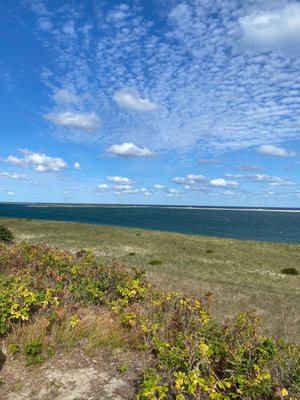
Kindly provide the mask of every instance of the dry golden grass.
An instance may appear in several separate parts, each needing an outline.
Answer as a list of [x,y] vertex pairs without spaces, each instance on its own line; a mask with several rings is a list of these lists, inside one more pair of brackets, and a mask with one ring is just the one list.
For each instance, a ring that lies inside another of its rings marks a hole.
[[[12,330],[4,340],[3,344],[6,351],[14,344],[18,344],[21,353],[26,359],[24,351],[25,345],[35,339],[41,339],[43,348],[43,356],[50,357],[54,356],[57,351],[69,352],[79,345],[87,355],[95,355],[97,351],[102,349],[111,350],[120,348],[124,349],[133,340],[129,336],[127,331],[123,329],[118,318],[112,314],[110,310],[99,307],[87,307],[76,310],[76,313],[69,313],[63,316],[62,320],[55,321],[50,327],[48,318],[42,317],[38,317],[29,324],[15,325]],[[78,321],[76,325],[72,325],[72,316]]]

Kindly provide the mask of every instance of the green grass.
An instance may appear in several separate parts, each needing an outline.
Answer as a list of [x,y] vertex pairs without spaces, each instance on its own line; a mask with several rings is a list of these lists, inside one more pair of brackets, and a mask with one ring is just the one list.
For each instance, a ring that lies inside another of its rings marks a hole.
[[[121,263],[146,270],[150,280],[164,291],[176,290],[182,293],[201,297],[209,292],[213,293],[212,314],[223,320],[231,317],[240,311],[255,310],[262,321],[263,328],[266,333],[282,337],[295,342],[300,339],[300,317],[299,313],[300,297],[300,276],[285,275],[280,272],[285,268],[299,268],[300,260],[300,245],[234,240],[132,229],[61,222],[1,218],[0,223],[10,228],[17,240],[26,240],[32,243],[44,242],[50,245],[75,251],[84,248],[92,248],[104,261]],[[152,260],[159,260],[162,262],[153,265]]]

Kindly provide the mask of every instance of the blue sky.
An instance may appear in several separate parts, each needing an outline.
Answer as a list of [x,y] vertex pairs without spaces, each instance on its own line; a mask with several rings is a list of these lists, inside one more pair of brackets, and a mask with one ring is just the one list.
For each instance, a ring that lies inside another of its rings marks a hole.
[[299,207],[300,193],[300,40],[300,2],[284,0],[190,0],[186,1],[162,0],[103,1],[99,0],[2,0],[0,6],[1,40],[0,53],[0,119],[0,201],[75,202],[102,203],[173,204]]

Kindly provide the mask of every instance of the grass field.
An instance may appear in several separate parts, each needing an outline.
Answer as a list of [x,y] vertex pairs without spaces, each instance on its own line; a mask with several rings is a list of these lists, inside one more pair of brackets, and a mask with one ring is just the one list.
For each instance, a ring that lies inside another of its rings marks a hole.
[[294,267],[300,272],[300,245],[233,240],[123,228],[60,222],[1,218],[0,223],[10,228],[13,232],[17,241],[24,240],[34,243],[44,242],[52,246],[74,250],[92,248],[104,261],[121,263],[145,270],[150,280],[164,291],[176,290],[186,294],[202,297],[209,292],[213,293],[212,314],[219,319],[230,318],[240,311],[255,310],[260,318],[265,332],[295,342],[300,342],[300,276],[288,276],[281,273],[281,268]]

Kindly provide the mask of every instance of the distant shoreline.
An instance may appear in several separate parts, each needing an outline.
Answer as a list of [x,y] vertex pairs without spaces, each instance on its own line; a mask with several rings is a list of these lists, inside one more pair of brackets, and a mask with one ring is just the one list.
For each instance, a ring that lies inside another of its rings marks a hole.
[[76,208],[152,208],[175,209],[180,209],[205,210],[228,211],[247,211],[268,212],[276,212],[295,213],[299,213],[300,209],[291,209],[253,208],[217,207],[195,206],[167,206],[145,205],[92,205],[86,204],[88,205],[80,204],[65,204],[29,204],[28,207],[35,207],[39,208],[43,207],[47,208],[48,207],[53,207]]
[[98,204],[68,203],[31,203],[23,202],[25,203],[13,202],[0,202],[0,205],[24,205],[31,208],[45,208],[58,207],[69,208],[127,208],[155,208],[166,209],[197,210],[220,211],[242,211],[269,212],[292,213],[300,213],[300,209],[294,208],[288,208],[256,207],[250,207],[212,206],[198,206],[192,205],[188,206],[172,205],[152,205],[118,204]]

